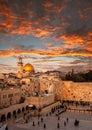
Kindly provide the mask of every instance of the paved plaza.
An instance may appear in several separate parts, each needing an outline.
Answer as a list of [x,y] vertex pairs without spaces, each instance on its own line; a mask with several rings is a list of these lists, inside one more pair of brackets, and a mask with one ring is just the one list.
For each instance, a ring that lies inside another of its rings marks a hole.
[[[42,123],[41,121],[41,117],[38,121],[38,117],[34,117],[31,119],[30,119],[28,123],[19,123],[21,122],[15,123],[9,126],[9,130],[46,130],[44,129],[51,130],[59,130],[57,129],[64,130],[92,130],[92,114],[88,114],[73,112],[65,112],[61,114],[60,115],[58,120],[58,116],[57,118],[56,113],[53,114],[48,116],[44,116],[42,117],[43,119]],[[74,123],[75,119],[79,120],[79,126],[74,126]],[[57,128],[58,122],[59,124],[59,128]],[[46,126],[46,128],[44,128],[44,123]],[[33,126],[33,121],[34,123],[35,126]],[[67,120],[67,116],[68,118],[68,123]],[[63,123],[66,122],[66,125]],[[39,121],[39,125],[38,123]]]

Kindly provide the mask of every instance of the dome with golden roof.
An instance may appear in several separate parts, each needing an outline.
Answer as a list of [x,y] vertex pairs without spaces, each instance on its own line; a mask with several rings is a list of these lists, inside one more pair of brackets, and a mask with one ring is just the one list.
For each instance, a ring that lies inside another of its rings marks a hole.
[[28,72],[35,72],[34,67],[29,63],[28,63],[23,67],[23,71]]

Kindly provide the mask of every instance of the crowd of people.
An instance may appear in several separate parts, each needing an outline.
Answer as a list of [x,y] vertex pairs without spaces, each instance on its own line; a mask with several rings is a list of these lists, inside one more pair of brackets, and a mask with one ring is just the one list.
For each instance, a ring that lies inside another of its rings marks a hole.
[[[56,116],[57,120],[57,124],[56,127],[59,128],[61,127],[61,125],[60,121],[61,122],[64,124],[62,124],[65,128],[69,123],[69,118],[68,117],[62,122],[62,120],[61,116],[62,112],[66,112],[63,110],[65,109],[59,106],[58,109],[54,110],[55,109],[51,110],[52,111],[48,113],[44,116],[38,115],[38,121],[35,121],[35,119],[31,117],[32,125],[33,127],[37,126],[41,126],[45,129],[46,128],[48,128],[48,123],[47,125],[46,119],[48,119],[52,116]],[[77,126],[79,126],[79,120],[77,119],[74,120],[74,124],[75,128]],[[25,122],[28,123],[28,122],[29,121]],[[30,119],[30,118],[29,117],[29,119]]]

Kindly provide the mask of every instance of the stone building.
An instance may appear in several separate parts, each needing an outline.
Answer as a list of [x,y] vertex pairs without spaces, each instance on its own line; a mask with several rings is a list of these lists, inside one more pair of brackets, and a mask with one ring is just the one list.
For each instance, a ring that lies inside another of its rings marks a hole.
[[34,95],[30,97],[26,97],[26,100],[29,105],[31,104],[32,105],[36,106],[37,110],[39,108],[47,107],[46,106],[51,104],[55,102],[54,98],[54,94],[43,94],[41,95]]
[[0,90],[0,108],[3,108],[8,107],[15,104],[18,104],[20,101],[21,96],[20,89],[11,87],[10,89],[6,89]]
[[[50,112],[52,108],[54,108],[58,106],[60,102],[59,101],[67,100],[72,101],[76,101],[80,102],[81,101],[88,102],[92,103],[92,83],[87,82],[87,83],[74,82],[70,81],[62,81],[58,72],[44,73],[36,74],[35,71],[34,67],[30,64],[23,65],[22,58],[19,58],[18,67],[18,73],[16,74],[9,74],[6,78],[4,74],[1,74],[0,77],[0,105],[1,111],[0,109],[1,116],[0,118],[3,119],[3,116],[7,117],[11,117],[7,115],[14,115],[14,113],[18,114],[27,110],[29,110],[25,108],[28,108],[28,105],[35,105],[37,109],[42,108],[42,113]],[[20,105],[20,101],[21,97],[25,98],[25,102],[21,104]],[[6,113],[4,116],[4,112]],[[12,109],[12,113],[11,111]]]

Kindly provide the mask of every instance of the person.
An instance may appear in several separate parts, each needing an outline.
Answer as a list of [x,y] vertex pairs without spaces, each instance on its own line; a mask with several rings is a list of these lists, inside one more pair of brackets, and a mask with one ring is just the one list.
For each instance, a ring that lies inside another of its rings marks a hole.
[[64,126],[66,126],[66,122],[64,120]]
[[48,116],[48,114],[45,115]]
[[60,117],[58,115],[58,120],[60,120]]
[[58,128],[60,128],[60,124],[58,122],[57,127]]
[[28,119],[26,119],[26,123],[28,123]]
[[44,124],[44,128],[46,128],[46,124]]
[[74,126],[78,126],[79,124],[79,120],[75,119]]
[[5,130],[8,130],[8,126],[6,126]]
[[15,116],[15,120],[17,118],[16,114]]
[[33,126],[35,126],[34,120],[33,122]]
[[69,119],[68,118],[67,116],[67,123]]
[[38,126],[40,124],[39,120],[38,122]]
[[43,118],[41,116],[41,122],[43,122]]

